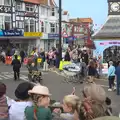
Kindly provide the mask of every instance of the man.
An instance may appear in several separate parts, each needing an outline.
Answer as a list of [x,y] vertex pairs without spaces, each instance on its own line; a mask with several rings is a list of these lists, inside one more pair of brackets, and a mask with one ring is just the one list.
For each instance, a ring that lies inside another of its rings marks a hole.
[[83,52],[81,56],[82,60],[86,63],[87,66],[89,62],[89,56],[87,52],[87,49],[85,48],[83,48]]
[[115,78],[115,67],[113,66],[113,62],[111,60],[109,63],[110,66],[108,70],[108,77],[109,83],[109,87],[108,91],[112,91],[112,87],[114,91],[116,89],[115,86],[114,82]]
[[21,60],[21,64],[24,62],[25,54],[24,50],[21,50],[20,54]]
[[120,87],[120,61],[119,64],[117,68],[116,69],[116,73],[115,71],[116,76],[117,88],[117,95],[120,95],[120,89],[119,91]]
[[21,65],[20,61],[16,58],[19,56],[15,55],[15,58],[12,62],[14,74],[14,80],[17,81],[15,80],[19,79],[19,77]]

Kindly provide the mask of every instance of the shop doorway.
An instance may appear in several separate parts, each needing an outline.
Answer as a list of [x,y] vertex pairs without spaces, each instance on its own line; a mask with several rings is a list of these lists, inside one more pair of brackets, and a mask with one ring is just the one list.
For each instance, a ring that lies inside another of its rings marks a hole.
[[120,46],[113,46],[106,48],[103,53],[103,61],[104,63],[108,63],[109,61],[113,61],[115,66],[117,65],[120,60]]

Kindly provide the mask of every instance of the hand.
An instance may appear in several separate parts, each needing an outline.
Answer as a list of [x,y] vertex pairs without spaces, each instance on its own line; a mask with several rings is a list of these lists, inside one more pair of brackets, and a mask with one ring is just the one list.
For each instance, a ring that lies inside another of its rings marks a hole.
[[56,113],[61,113],[61,112],[60,108],[56,108],[52,111]]
[[73,86],[73,90],[71,94],[74,95],[75,95],[76,88],[74,87]]

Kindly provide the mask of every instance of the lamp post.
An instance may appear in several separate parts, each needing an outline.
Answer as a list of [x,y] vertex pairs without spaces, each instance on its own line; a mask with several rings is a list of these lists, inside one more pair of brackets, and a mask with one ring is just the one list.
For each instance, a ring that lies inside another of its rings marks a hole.
[[62,32],[62,28],[61,24],[62,18],[62,0],[59,0],[59,61],[63,60],[62,59],[62,47],[61,42],[62,44],[62,34],[61,36]]

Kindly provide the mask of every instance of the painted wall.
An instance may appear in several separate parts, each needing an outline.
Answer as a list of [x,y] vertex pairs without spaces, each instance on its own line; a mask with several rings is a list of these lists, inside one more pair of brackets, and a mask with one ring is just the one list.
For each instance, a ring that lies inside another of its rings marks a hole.
[[103,54],[104,50],[112,46],[120,46],[120,40],[97,40],[95,41],[94,42],[96,48],[93,52],[93,56],[96,57],[100,56],[98,55],[102,56],[103,59]]

